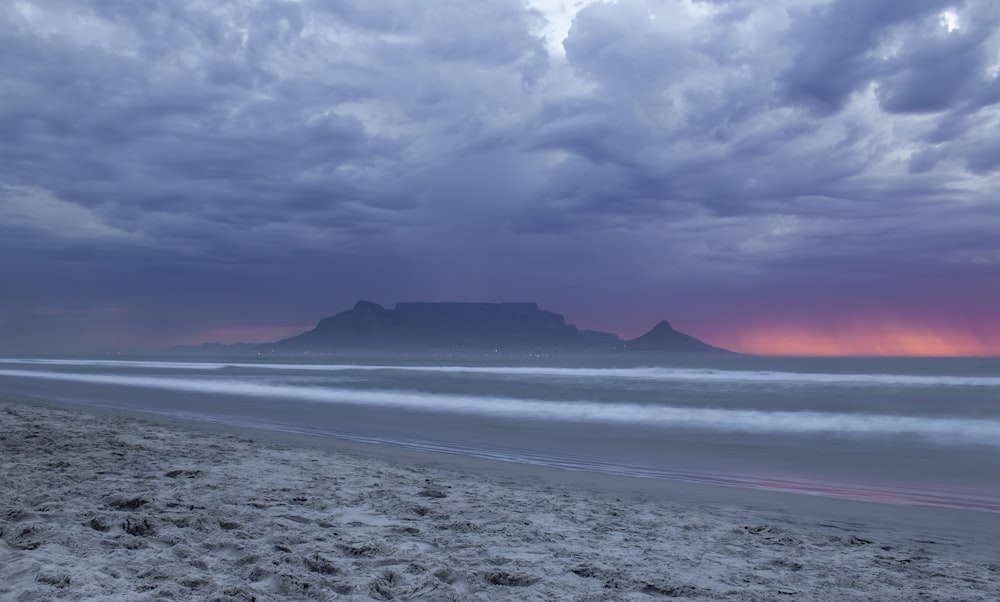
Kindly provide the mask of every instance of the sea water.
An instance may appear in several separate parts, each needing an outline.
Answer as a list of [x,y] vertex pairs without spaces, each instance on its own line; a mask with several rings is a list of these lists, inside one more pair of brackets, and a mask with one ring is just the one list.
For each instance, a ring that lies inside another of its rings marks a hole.
[[527,360],[503,363],[442,358],[404,362],[340,363],[298,359],[148,360],[10,358],[0,360],[0,393],[29,394],[84,405],[112,407],[202,421],[593,472],[786,491],[896,503],[936,506],[1000,513],[1000,359],[785,359],[740,357],[668,358],[638,366],[623,359]]

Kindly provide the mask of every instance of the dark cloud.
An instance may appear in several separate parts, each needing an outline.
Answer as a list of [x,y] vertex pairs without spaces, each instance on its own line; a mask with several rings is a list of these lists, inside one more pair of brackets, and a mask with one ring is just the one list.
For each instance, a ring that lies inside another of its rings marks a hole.
[[902,39],[890,60],[893,65],[893,73],[880,82],[878,93],[882,108],[888,112],[928,113],[956,109],[963,113],[997,103],[989,92],[997,76],[988,72],[987,67],[996,57],[991,55],[990,42],[1000,24],[1000,11],[982,4],[973,5],[964,13],[965,18],[961,24],[946,22],[942,28],[940,15],[923,20]]
[[791,9],[791,22],[786,38],[792,48],[792,66],[782,74],[781,82],[788,100],[809,106],[821,115],[841,111],[850,96],[874,79],[886,76],[895,70],[891,56],[879,56],[901,37],[905,40],[915,22],[938,18],[939,13],[952,7],[952,0],[914,0],[906,3],[893,0],[835,0],[827,3],[809,4]]
[[315,2],[68,2],[36,0],[0,7],[0,278],[0,335],[7,350],[29,345],[193,342],[212,329],[297,328],[366,297],[387,303],[416,299],[535,300],[581,324],[634,335],[662,318],[704,326],[713,312],[734,312],[748,322],[776,307],[838,301],[829,311],[855,311],[865,303],[915,312],[933,311],[914,291],[944,281],[956,294],[936,312],[961,312],[996,294],[998,216],[993,195],[1000,177],[1000,27],[1000,10],[994,1],[789,0],[775,3],[631,0],[585,4],[575,15],[565,40],[543,39],[548,20],[560,15],[513,0],[481,3],[446,0]]

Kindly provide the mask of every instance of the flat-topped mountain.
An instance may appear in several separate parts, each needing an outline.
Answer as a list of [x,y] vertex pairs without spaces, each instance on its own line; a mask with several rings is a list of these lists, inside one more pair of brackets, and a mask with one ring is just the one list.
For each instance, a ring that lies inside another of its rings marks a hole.
[[314,329],[266,346],[277,351],[349,352],[354,351],[484,351],[505,353],[568,351],[626,353],[659,353],[726,352],[675,330],[664,320],[646,335],[624,342],[614,334],[594,331],[580,331],[558,314],[540,309],[536,303],[514,303],[406,302],[389,309],[369,301],[359,301],[353,308],[322,320]]
[[561,315],[539,309],[536,303],[436,303],[414,302],[400,303],[390,310],[370,301],[359,301],[352,309],[322,320],[314,329],[274,344],[275,349],[333,349],[346,347],[388,348],[524,349],[528,348],[578,346],[585,341],[574,326],[567,324]]

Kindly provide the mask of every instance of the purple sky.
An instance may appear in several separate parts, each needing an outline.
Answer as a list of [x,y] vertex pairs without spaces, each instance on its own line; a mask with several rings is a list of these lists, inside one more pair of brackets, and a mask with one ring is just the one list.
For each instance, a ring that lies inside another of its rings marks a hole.
[[296,333],[364,298],[390,306],[399,301],[535,301],[579,326],[637,336],[661,319],[709,342],[748,351],[815,352],[833,344],[849,351],[926,349],[1000,353],[1000,3],[992,0],[583,1],[348,0],[333,2],[26,0],[0,6],[0,352],[159,348],[175,343],[265,341]]

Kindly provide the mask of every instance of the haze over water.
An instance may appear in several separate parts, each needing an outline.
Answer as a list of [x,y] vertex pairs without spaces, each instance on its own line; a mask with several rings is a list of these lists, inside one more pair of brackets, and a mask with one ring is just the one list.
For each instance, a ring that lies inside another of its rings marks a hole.
[[773,359],[740,357],[672,360],[669,365],[639,366],[593,360],[591,365],[476,365],[446,360],[417,364],[328,364],[287,361],[128,361],[81,359],[0,359],[0,391],[88,405],[105,406],[211,422],[597,472],[809,493],[868,500],[1000,512],[1000,370],[996,359]]

